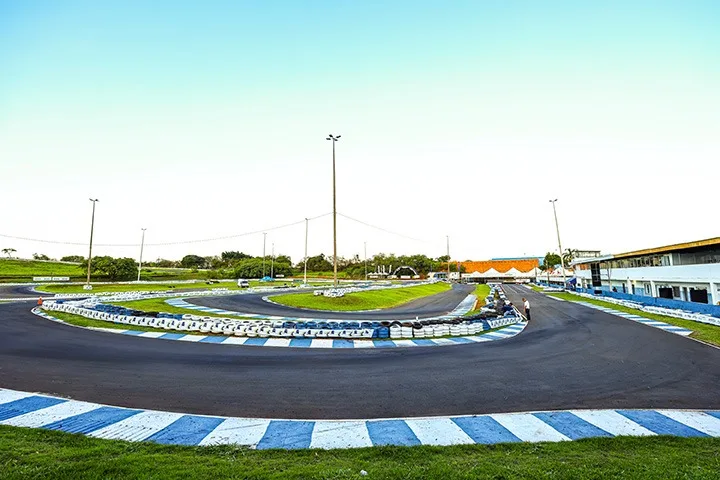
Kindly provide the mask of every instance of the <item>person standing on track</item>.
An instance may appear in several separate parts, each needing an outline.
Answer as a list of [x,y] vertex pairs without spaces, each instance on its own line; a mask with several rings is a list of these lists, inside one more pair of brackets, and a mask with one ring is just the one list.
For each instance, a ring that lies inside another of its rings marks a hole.
[[41,297],[39,297],[37,301],[37,307],[40,308],[42,307],[43,303],[43,298]]
[[530,307],[529,301],[525,298],[522,298],[525,314],[526,318],[528,322],[531,320]]

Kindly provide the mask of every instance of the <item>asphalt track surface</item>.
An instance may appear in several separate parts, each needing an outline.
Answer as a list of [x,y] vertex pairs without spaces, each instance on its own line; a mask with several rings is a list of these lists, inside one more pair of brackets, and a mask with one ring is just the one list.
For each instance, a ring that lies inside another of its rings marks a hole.
[[523,333],[508,340],[444,347],[389,349],[306,349],[246,347],[166,341],[96,332],[50,322],[28,313],[29,303],[0,304],[0,386],[122,406],[204,414],[275,418],[377,418],[490,413],[580,408],[720,408],[720,350],[698,342],[576,304],[555,300],[518,286],[505,287],[515,304],[525,295],[533,305],[533,320]]
[[[342,319],[353,320],[390,320],[424,318],[445,315],[451,311],[476,288],[471,285],[453,285],[452,289],[441,293],[417,299],[397,307],[375,311],[355,312],[334,312],[288,307],[263,300],[264,295],[272,299],[272,293],[250,294],[216,297],[202,297],[185,299],[190,303],[209,307],[249,313],[254,313],[275,316]],[[289,292],[277,292],[278,296]]]
[[37,299],[41,295],[45,298],[53,297],[53,293],[41,294],[34,291],[32,286],[13,285],[7,286],[0,286],[0,298],[5,299]]

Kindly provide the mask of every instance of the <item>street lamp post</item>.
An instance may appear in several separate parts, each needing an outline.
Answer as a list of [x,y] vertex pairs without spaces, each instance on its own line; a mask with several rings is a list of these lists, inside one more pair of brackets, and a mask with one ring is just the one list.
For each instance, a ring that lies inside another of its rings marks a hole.
[[305,218],[305,241],[304,262],[304,285],[307,285],[307,261],[308,257],[307,253],[308,237],[308,220],[309,219]]
[[450,259],[449,240],[449,236],[446,236],[447,248],[447,280],[449,283],[450,279]]
[[329,134],[326,140],[332,141],[332,150],[333,192],[333,277],[334,287],[338,287],[337,272],[337,233],[336,210],[336,166],[335,143],[341,138],[341,134],[336,136]]
[[87,269],[87,282],[85,287],[86,291],[91,289],[90,282],[91,271],[92,253],[92,244],[93,240],[94,224],[95,209],[96,203],[100,200],[89,198],[93,205],[92,209],[91,226],[89,248],[88,262]]
[[364,253],[365,273],[365,280],[367,283],[368,278],[367,251],[367,242],[364,242]]
[[563,283],[563,289],[565,289],[566,285],[565,265],[564,264],[563,252],[561,244],[559,229],[555,203],[557,202],[557,199],[549,200],[549,202],[552,203],[554,215],[556,230],[559,251],[560,253],[561,264]]
[[272,243],[271,256],[271,278],[275,279],[274,278],[274,242]]
[[263,272],[263,279],[265,276],[265,272],[266,272],[265,268],[266,254],[266,239],[267,233],[263,233],[263,260],[262,264]]
[[142,232],[141,242],[141,246],[139,260],[139,264],[137,281],[140,282],[140,278],[142,266],[142,262],[144,245],[144,240],[146,228],[141,228]]

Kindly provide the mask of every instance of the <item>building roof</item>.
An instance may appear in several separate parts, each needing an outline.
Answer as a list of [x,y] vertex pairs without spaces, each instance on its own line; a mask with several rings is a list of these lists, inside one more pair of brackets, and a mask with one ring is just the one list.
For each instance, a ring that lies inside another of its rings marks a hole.
[[614,258],[624,258],[645,255],[650,255],[677,251],[700,247],[713,246],[720,245],[720,236],[708,239],[695,241],[669,245],[665,246],[639,250],[614,255]]
[[664,246],[638,250],[617,254],[604,256],[596,258],[581,259],[573,262],[573,264],[590,263],[611,259],[617,259],[634,257],[646,255],[652,255],[680,251],[694,248],[714,246],[720,246],[720,237],[715,237],[713,238]]
[[493,269],[501,273],[505,273],[514,268],[515,269],[520,272],[528,272],[539,266],[539,262],[538,258],[533,258],[529,259],[497,260],[480,261],[460,262],[461,265],[465,267],[466,274],[475,272],[484,273],[491,269]]

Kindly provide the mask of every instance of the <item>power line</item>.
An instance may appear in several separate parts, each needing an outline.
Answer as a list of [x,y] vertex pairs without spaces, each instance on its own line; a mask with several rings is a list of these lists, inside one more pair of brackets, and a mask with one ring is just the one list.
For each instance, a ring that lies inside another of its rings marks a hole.
[[389,230],[379,226],[375,225],[362,221],[338,212],[338,216],[339,215],[347,219],[361,224],[380,231],[408,239],[424,243],[433,243],[426,240],[416,238],[403,234]]
[[[210,238],[177,241],[171,242],[145,243],[145,246],[168,246],[194,244],[218,241],[244,237],[281,229],[306,223],[304,219],[277,226],[236,234]],[[434,243],[427,240],[416,238],[375,225],[338,212],[337,214],[342,217],[349,220],[380,231],[403,238],[423,243]],[[47,244],[78,246],[86,246],[87,242],[73,242],[32,238],[5,234],[0,233],[0,237],[16,240]],[[100,247],[138,247],[140,243],[133,243],[131,244],[94,244]],[[312,217],[308,217],[308,220],[314,220],[329,216],[331,212]]]
[[[145,246],[166,246],[190,244],[210,242],[237,238],[285,228],[305,223],[305,219],[273,227],[237,234],[211,238],[179,241],[172,242],[146,243]],[[49,244],[81,246],[87,245],[87,242],[71,242],[41,239],[9,235],[0,233],[0,237],[18,240]],[[141,244],[133,243],[135,244],[95,244],[96,246],[107,247],[136,247]],[[315,220],[330,215],[330,212],[313,217],[308,217],[308,220]]]

